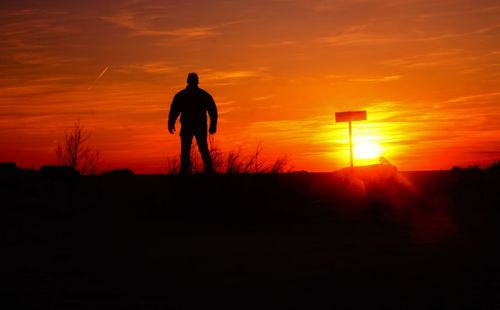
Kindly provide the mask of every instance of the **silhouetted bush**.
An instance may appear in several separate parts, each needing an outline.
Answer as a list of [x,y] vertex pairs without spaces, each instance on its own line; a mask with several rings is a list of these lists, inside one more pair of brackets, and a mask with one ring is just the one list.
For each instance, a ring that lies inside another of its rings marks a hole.
[[480,166],[476,164],[465,167],[461,166],[454,165],[456,166],[452,166],[451,171],[456,171],[454,172],[463,171],[480,171],[482,170]]
[[[279,157],[268,166],[262,158],[262,145],[259,143],[254,153],[247,157],[244,157],[239,149],[229,151],[225,153],[216,148],[212,140],[210,143],[210,153],[212,157],[213,168],[216,173],[227,174],[256,173],[279,173],[286,172],[289,165],[289,161],[286,155]],[[193,144],[191,154],[191,173],[196,174],[203,172],[203,165],[198,153],[196,145]],[[179,159],[176,157],[169,157],[163,169],[160,170],[160,173],[171,174],[175,174],[179,172]]]
[[240,151],[234,151],[234,150],[228,152],[226,157],[225,166],[225,172],[228,174],[234,174],[241,173],[243,169],[243,165],[244,165],[241,159]]
[[62,165],[71,167],[75,170],[79,171],[83,174],[95,174],[99,160],[99,151],[91,150],[86,144],[91,135],[91,133],[86,130],[81,126],[78,120],[74,125],[74,127],[70,133],[66,132],[65,135],[64,144],[59,144],[55,151],[58,162]]
[[168,157],[166,161],[166,163],[163,169],[160,170],[160,173],[169,174],[169,175],[176,174],[179,172],[180,164],[178,158]]
[[487,166],[482,168],[477,164],[471,165],[466,167],[454,165],[451,169],[453,171],[480,171],[484,170],[493,171],[500,171],[500,160],[496,160]]
[[223,173],[224,161],[224,155],[222,151],[216,146],[215,142],[214,135],[210,135],[208,140],[209,144],[209,150],[212,161],[214,172],[219,173]]
[[271,165],[270,173],[277,173],[284,172],[286,168],[288,165],[288,159],[286,155],[284,155],[282,156],[277,158],[274,162],[272,166]]
[[489,170],[496,171],[500,171],[500,160],[496,161],[495,161],[486,168]]

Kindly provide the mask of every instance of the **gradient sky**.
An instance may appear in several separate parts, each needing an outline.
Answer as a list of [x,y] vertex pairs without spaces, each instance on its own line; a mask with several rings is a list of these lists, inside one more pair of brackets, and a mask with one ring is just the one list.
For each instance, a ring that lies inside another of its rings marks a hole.
[[[401,170],[448,169],[452,166],[486,162],[500,158],[500,5],[497,1],[469,0],[418,1],[414,0],[377,1],[356,0],[334,1],[325,0],[177,1],[138,0],[131,1],[20,1],[2,0],[0,7],[0,161],[15,161],[23,168],[56,162],[54,149],[77,119],[93,133],[89,145],[101,152],[101,170],[129,167],[138,172],[156,173],[164,167],[167,158],[179,154],[179,137],[167,133],[167,114],[173,95],[184,87],[187,72],[199,72],[200,86],[213,94],[221,115],[215,144],[225,151],[239,149],[249,154],[260,142],[267,161],[286,153],[295,170],[328,171],[348,166],[347,125],[334,123],[334,112],[361,109],[368,110],[368,121],[354,124],[354,138],[357,145],[370,144],[380,147],[380,153]],[[357,163],[375,163],[377,158],[368,158]]]

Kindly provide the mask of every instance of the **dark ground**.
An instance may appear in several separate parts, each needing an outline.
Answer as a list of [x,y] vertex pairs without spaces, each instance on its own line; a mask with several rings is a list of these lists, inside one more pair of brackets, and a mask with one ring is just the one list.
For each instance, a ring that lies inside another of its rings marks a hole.
[[0,307],[4,309],[55,308],[71,309],[146,308],[198,308],[202,305],[217,305],[235,308],[262,308],[267,305],[282,308],[346,308],[463,309],[500,309],[500,198],[500,174],[486,171],[396,172],[387,168],[376,167],[357,170],[353,175],[345,171],[331,174],[229,175],[180,177],[159,175],[139,176],[115,175],[58,180],[32,172],[0,174],[2,251]]

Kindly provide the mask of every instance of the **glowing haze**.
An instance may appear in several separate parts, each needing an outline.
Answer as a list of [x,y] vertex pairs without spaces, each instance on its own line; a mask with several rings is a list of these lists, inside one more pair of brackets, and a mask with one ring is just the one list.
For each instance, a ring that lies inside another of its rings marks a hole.
[[0,8],[0,161],[16,161],[22,168],[55,162],[54,149],[77,119],[93,133],[90,144],[101,152],[102,170],[129,166],[137,172],[156,173],[163,167],[168,157],[179,153],[179,137],[167,133],[167,114],[173,95],[184,87],[187,72],[199,72],[201,86],[213,95],[219,107],[220,121],[215,141],[222,150],[240,149],[250,153],[261,141],[264,156],[269,160],[286,153],[296,170],[327,171],[348,166],[347,123],[334,124],[334,112],[364,109],[368,110],[368,121],[354,123],[355,163],[373,163],[382,155],[403,170],[426,169],[446,169],[458,164],[484,163],[500,158],[500,7],[499,1],[463,0],[424,1],[410,0],[381,1],[347,0],[158,1],[152,0],[118,1],[1,1]]

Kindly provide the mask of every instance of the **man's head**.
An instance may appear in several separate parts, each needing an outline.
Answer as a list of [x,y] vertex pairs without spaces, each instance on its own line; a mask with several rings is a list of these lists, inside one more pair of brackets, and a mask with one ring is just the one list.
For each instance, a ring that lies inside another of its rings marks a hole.
[[192,72],[188,74],[187,80],[187,84],[191,86],[197,86],[199,83],[199,81],[197,73]]

